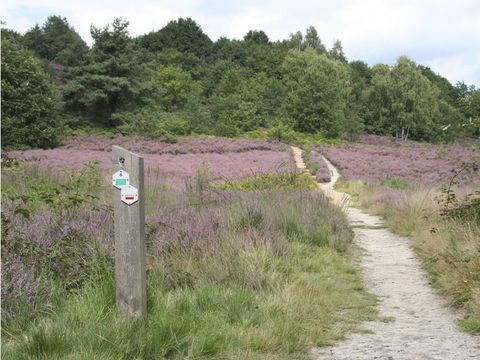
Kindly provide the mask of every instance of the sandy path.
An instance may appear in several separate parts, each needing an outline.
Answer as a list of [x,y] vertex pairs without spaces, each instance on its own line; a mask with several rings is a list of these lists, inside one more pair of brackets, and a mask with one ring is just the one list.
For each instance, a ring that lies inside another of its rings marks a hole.
[[[396,235],[381,227],[383,223],[381,218],[367,214],[360,210],[349,206],[349,197],[332,189],[338,177],[338,170],[325,158],[332,175],[331,183],[318,185],[337,204],[343,205],[355,233],[355,242],[367,252],[361,257],[360,261],[364,282],[368,290],[379,297],[379,316],[387,321],[366,322],[362,326],[373,334],[353,334],[345,341],[331,348],[312,349],[312,356],[317,359],[387,359],[391,360],[404,359],[480,359],[480,337],[468,335],[459,331],[455,324],[457,318],[453,311],[447,307],[445,301],[433,291],[418,259],[410,248],[408,239]],[[300,149],[292,147],[296,161],[300,168],[303,163]]]

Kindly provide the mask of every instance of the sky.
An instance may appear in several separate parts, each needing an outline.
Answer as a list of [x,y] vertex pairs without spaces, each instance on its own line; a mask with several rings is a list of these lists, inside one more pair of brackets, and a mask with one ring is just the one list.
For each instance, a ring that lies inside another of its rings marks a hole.
[[141,0],[81,0],[77,1],[59,0],[2,0],[0,4],[0,19],[6,22],[6,27],[23,33],[36,24],[43,24],[49,15],[63,15],[88,44],[92,43],[89,29],[92,24],[98,27],[104,26],[117,17],[125,17],[130,21],[129,32],[133,36],[160,29],[170,21],[182,17],[192,17],[213,41],[222,36],[240,39],[250,30],[264,30],[272,41],[288,38],[289,34],[300,30],[304,32],[309,25],[315,26],[322,41],[329,49],[335,39],[339,39],[349,60],[362,60],[371,65],[378,63],[393,64],[399,55],[406,55],[418,63],[428,66],[454,84],[460,81],[480,87],[480,0],[328,0],[298,0],[294,1],[274,0],[245,0],[241,1],[215,0],[159,0],[155,1]]

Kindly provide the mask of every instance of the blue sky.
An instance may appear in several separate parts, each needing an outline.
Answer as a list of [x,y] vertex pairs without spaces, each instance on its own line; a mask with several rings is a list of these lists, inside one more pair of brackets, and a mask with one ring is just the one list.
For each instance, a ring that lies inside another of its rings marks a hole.
[[23,32],[38,23],[42,24],[48,15],[63,15],[90,45],[89,25],[103,26],[119,15],[130,20],[130,34],[138,35],[163,27],[168,21],[181,17],[193,17],[213,40],[219,37],[242,38],[249,29],[263,29],[272,40],[286,39],[291,33],[314,25],[326,46],[330,47],[335,39],[341,40],[349,60],[357,59],[365,61],[371,65],[379,62],[393,64],[399,55],[407,55],[417,62],[428,66],[454,83],[461,81],[480,87],[480,0],[342,0],[338,1],[306,0],[289,1],[257,0],[232,1],[210,0],[160,0],[156,1],[138,0],[109,0],[105,1],[83,0],[79,1],[55,0],[34,1],[30,0],[2,0],[0,7],[1,19],[7,22],[6,27]]

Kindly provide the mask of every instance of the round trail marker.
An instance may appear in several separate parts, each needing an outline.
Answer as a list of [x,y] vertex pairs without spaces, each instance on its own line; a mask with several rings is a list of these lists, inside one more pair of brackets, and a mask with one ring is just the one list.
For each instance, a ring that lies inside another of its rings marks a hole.
[[112,177],[112,184],[115,188],[120,189],[129,186],[129,173],[123,170],[118,170],[120,171],[115,172]]
[[128,185],[121,188],[121,201],[127,204],[127,205],[131,205],[138,201],[138,190],[135,186]]

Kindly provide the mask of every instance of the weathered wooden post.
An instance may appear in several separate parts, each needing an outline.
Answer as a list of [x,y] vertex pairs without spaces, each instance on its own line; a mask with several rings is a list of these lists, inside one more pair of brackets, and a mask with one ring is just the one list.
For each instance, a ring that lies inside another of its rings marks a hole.
[[144,186],[144,159],[140,156],[118,146],[113,146],[112,157],[115,173],[113,177],[114,195],[113,193],[114,210],[115,256],[116,302],[119,311],[137,317],[146,315],[146,258],[145,233]]

